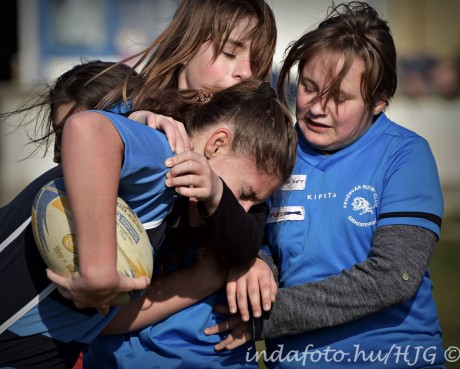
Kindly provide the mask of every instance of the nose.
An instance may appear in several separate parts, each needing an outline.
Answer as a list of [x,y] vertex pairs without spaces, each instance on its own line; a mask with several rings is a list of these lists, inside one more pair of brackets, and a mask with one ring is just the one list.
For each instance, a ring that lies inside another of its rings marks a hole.
[[246,80],[251,78],[252,74],[251,65],[249,57],[245,57],[245,58],[240,59],[236,62],[234,70],[234,77],[238,79],[239,80]]
[[325,107],[323,99],[320,98],[311,102],[310,101],[309,108],[310,113],[314,115],[315,116],[320,116],[325,114]]

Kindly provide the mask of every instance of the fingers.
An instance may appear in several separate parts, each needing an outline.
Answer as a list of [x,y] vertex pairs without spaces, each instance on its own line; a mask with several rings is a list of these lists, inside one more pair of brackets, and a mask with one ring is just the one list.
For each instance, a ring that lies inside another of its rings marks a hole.
[[48,279],[55,284],[60,287],[67,287],[67,277],[63,277],[57,274],[53,271],[51,269],[47,268],[46,271]]
[[[254,317],[258,318],[262,316],[261,309],[261,294],[263,290],[263,288],[262,284],[259,285],[260,281],[256,280],[249,279],[248,284],[248,293],[252,311]],[[248,321],[249,319],[249,312],[248,315],[247,319],[243,319],[244,321]]]
[[134,278],[119,274],[118,283],[117,287],[111,291],[99,292],[92,290],[85,283],[78,272],[70,277],[63,277],[48,269],[46,271],[47,275],[51,282],[55,283],[60,294],[65,298],[73,301],[76,307],[81,309],[89,307],[94,307],[102,314],[107,314],[109,310],[109,302],[115,298],[120,294],[134,290],[142,290],[147,288],[150,284],[150,278],[144,277]]
[[236,290],[237,290],[236,281],[234,280],[228,280],[226,288],[227,298],[229,310],[231,314],[235,314],[237,311]]
[[227,338],[220,343],[215,346],[215,350],[218,351],[224,349],[231,350],[241,346],[252,340],[252,337],[245,323],[243,323],[232,331],[227,337]]
[[169,117],[158,114],[151,113],[147,118],[147,125],[152,128],[160,130],[164,132],[170,144],[172,151],[178,154],[188,150],[191,150],[192,146],[184,126],[182,122],[177,121]]
[[146,288],[150,285],[150,279],[146,277],[142,277],[134,278],[123,275],[120,274],[120,282],[118,290],[121,292],[128,292],[134,290],[142,290]]
[[262,305],[264,311],[270,311],[272,303],[276,302],[277,287],[276,282],[271,272],[266,275],[261,276],[259,280],[260,292],[261,299]]
[[249,304],[251,308],[253,316],[257,318],[262,316],[262,311],[269,311],[276,299],[277,290],[277,286],[272,272],[268,265],[260,259],[256,258],[253,263],[249,265],[250,269],[242,268],[244,269],[235,268],[230,271],[228,275],[227,286],[227,299],[231,313],[235,313],[239,310],[243,321],[248,321],[250,317]]
[[[219,351],[225,349],[229,350],[234,349],[252,340],[252,337],[249,331],[247,323],[239,321],[239,323],[233,322],[229,322],[230,320],[221,323],[205,329],[205,334],[209,335],[221,333],[231,330],[227,337],[220,342],[214,346],[214,350]],[[225,330],[225,327],[227,324],[232,326]]]
[[48,279],[57,286],[57,289],[62,296],[67,299],[72,300],[73,300],[73,297],[70,291],[69,281],[67,277],[63,277],[57,274],[53,271],[47,267],[46,271]]
[[183,152],[193,150],[193,146],[191,142],[185,129],[185,127],[183,123],[177,121],[173,121],[176,123],[176,127],[180,138],[182,139],[178,141],[180,141],[181,145],[177,144],[175,153],[179,154]]
[[221,191],[222,185],[220,180],[211,169],[208,162],[204,156],[192,151],[188,151],[171,158],[165,160],[165,165],[171,168],[166,175],[166,186],[175,188],[177,193],[183,196],[192,197],[204,201],[217,198]]
[[235,328],[241,324],[241,320],[239,316],[233,316],[228,319],[218,323],[218,324],[212,326],[205,329],[204,332],[206,335],[210,335],[227,332],[227,331],[235,329]]
[[147,125],[151,128],[159,130],[165,133],[172,151],[178,154],[188,150],[191,150],[193,146],[186,132],[185,127],[182,122],[177,121],[169,117],[143,110],[134,112],[129,115],[129,119],[131,119]]
[[[248,301],[247,287],[238,287],[237,290],[236,297],[237,295],[237,301],[238,309],[240,313],[241,317],[241,319],[245,322],[249,321],[250,317]],[[237,284],[238,286],[238,281]]]
[[[272,303],[276,302],[276,298],[278,291],[278,286],[275,279],[273,275],[271,275],[271,301]],[[270,310],[271,306],[270,307],[268,310]],[[265,311],[265,308],[264,309]]]
[[240,316],[243,321],[248,321],[250,317],[248,305],[247,283],[247,279],[238,279],[236,280],[229,280],[227,283],[227,297],[229,309],[232,314],[236,313],[239,309]]
[[196,165],[204,166],[207,162],[207,160],[204,156],[197,153],[193,151],[185,151],[173,157],[169,158],[165,161],[165,165],[171,169],[171,175],[176,176],[187,172],[191,170],[188,166],[194,165],[196,171]]
[[[264,280],[260,281],[260,293],[262,305],[264,311],[269,311],[271,308],[273,294],[272,289],[272,284],[269,279],[268,281]],[[255,313],[254,316],[256,316]]]

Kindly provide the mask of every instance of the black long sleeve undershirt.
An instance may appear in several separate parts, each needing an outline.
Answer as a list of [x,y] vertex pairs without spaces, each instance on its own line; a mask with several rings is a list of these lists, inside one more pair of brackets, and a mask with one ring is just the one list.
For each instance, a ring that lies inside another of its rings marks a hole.
[[244,209],[238,202],[234,195],[222,180],[224,186],[221,200],[215,212],[211,215],[207,215],[204,205],[200,201],[198,204],[199,211],[211,231],[220,255],[224,261],[230,265],[237,265],[245,263],[257,256],[263,241],[264,227],[269,214],[268,204],[264,203],[252,207],[247,214]]

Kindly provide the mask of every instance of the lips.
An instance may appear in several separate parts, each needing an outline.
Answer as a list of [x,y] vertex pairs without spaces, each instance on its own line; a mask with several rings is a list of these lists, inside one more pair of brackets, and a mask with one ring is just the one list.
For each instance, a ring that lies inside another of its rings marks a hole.
[[310,130],[321,132],[331,128],[331,127],[325,124],[319,123],[312,120],[306,117],[305,118],[305,122],[307,126]]

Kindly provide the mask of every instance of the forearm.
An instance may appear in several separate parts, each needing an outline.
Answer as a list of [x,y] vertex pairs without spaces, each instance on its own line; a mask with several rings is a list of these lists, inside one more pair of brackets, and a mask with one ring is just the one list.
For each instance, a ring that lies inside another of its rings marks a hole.
[[105,335],[116,334],[137,330],[149,325],[154,324],[172,315],[177,312],[186,308],[215,292],[223,286],[218,279],[210,278],[206,278],[204,274],[191,267],[157,277],[153,282],[151,286],[143,297],[130,304],[122,306],[118,313],[101,334]]
[[114,126],[102,115],[95,113],[85,113],[71,117],[64,127],[62,142],[62,160],[63,174],[74,221],[78,246],[80,275],[96,284],[111,279],[116,271],[116,233],[115,212],[117,192],[123,154],[123,144]]
[[269,210],[267,204],[263,204],[252,207],[250,211],[246,213],[233,194],[225,184],[220,202],[215,212],[209,215],[200,202],[199,205],[200,214],[209,226],[214,238],[220,256],[230,265],[238,265],[247,262],[256,256],[262,244],[265,223],[268,217]]
[[317,329],[335,326],[369,316],[391,306],[401,303],[413,297],[417,292],[430,260],[436,243],[436,235],[429,230],[412,226],[386,226],[378,229],[374,236],[370,253],[368,259],[339,274],[327,278],[323,280],[302,285],[279,289],[276,302],[270,312],[260,319],[252,319],[252,334],[255,339],[268,339],[290,334],[302,333]]

